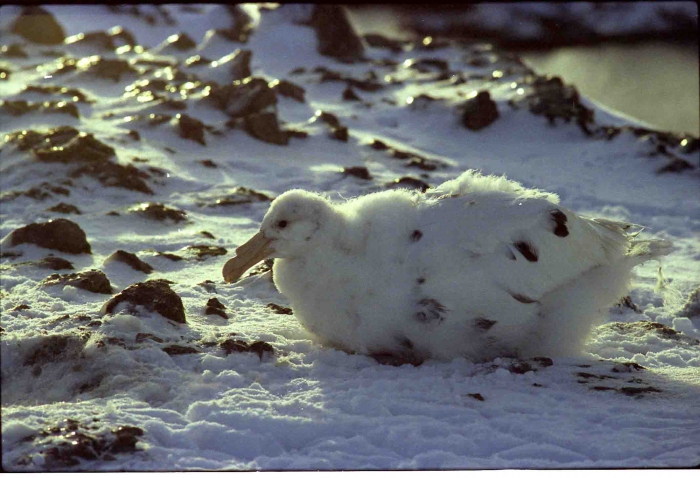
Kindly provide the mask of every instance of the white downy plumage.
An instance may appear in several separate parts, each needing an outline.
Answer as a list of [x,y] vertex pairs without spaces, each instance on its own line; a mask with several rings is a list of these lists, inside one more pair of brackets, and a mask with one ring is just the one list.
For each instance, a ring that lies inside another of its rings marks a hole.
[[248,268],[264,258],[275,257],[274,278],[277,288],[290,300],[294,314],[303,326],[324,343],[357,353],[403,357],[409,360],[465,358],[484,361],[499,356],[531,357],[540,355],[576,353],[595,324],[604,317],[604,311],[628,292],[634,266],[670,253],[671,247],[666,241],[638,241],[629,224],[602,219],[584,218],[559,205],[557,195],[524,187],[503,177],[485,176],[476,171],[469,171],[424,193],[401,189],[374,193],[334,205],[321,195],[301,190],[286,191],[273,202],[262,223],[259,233],[237,249],[237,256],[227,262],[223,271],[226,282],[236,281]]

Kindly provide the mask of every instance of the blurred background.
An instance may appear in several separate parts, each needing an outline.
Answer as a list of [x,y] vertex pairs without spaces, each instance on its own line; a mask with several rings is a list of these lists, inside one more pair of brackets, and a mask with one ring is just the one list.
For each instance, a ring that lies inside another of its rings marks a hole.
[[694,2],[630,2],[598,3],[571,2],[567,3],[506,3],[419,5],[349,5],[350,17],[360,34],[376,33],[393,38],[412,39],[431,35],[473,41],[488,42],[518,54],[537,73],[561,76],[565,82],[574,84],[582,94],[605,107],[635,118],[654,128],[681,133],[700,134],[700,68],[698,58],[698,5]]

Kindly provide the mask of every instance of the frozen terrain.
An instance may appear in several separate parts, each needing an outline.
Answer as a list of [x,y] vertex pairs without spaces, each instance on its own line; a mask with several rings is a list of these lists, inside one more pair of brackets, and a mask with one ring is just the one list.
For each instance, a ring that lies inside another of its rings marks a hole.
[[[555,79],[538,78],[516,56],[484,44],[459,44],[432,38],[414,44],[370,37],[359,48],[352,36],[328,39],[322,27],[309,26],[313,8],[300,4],[269,8],[186,5],[117,7],[47,6],[64,32],[44,24],[44,37],[64,35],[52,44],[33,43],[16,31],[19,7],[3,7],[0,16],[0,224],[1,252],[2,467],[13,471],[596,468],[693,467],[700,465],[700,240],[698,138],[655,131],[592,102]],[[668,289],[664,299],[657,288],[657,263],[639,266],[634,289],[592,334],[582,356],[502,358],[486,363],[428,361],[419,366],[392,366],[320,345],[298,324],[264,264],[235,284],[224,284],[220,269],[236,248],[256,232],[272,198],[293,187],[326,192],[336,201],[392,187],[437,185],[472,167],[558,194],[563,205],[582,214],[644,224],[646,236],[673,241],[675,249],[661,264]],[[26,225],[69,219],[86,234],[82,253],[60,252],[60,237],[18,231]]]

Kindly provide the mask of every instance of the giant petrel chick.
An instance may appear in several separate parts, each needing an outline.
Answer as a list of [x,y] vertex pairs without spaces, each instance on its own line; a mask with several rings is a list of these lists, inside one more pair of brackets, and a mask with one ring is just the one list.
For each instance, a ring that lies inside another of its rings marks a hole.
[[526,188],[516,182],[471,170],[424,193],[406,190],[382,191],[333,205],[325,196],[301,190],[290,190],[273,201],[256,235],[236,249],[236,256],[226,262],[222,272],[227,283],[237,281],[245,271],[264,258],[276,258],[273,271],[276,288],[290,300],[295,318],[320,341],[349,352],[400,357],[410,360],[466,358],[477,361],[503,356],[529,357],[553,354],[570,354],[578,351],[593,327],[604,319],[606,309],[628,293],[631,286],[632,270],[637,264],[669,254],[672,246],[666,241],[637,239],[638,225],[580,216],[560,205],[556,194]]

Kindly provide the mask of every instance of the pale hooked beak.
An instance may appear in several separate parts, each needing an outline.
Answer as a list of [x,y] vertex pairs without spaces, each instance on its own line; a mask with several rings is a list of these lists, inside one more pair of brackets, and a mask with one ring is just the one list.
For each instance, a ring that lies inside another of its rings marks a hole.
[[245,272],[257,263],[270,257],[275,251],[271,245],[272,239],[268,239],[261,230],[245,243],[236,248],[236,256],[226,262],[223,268],[223,274],[225,282],[229,283],[237,281]]

